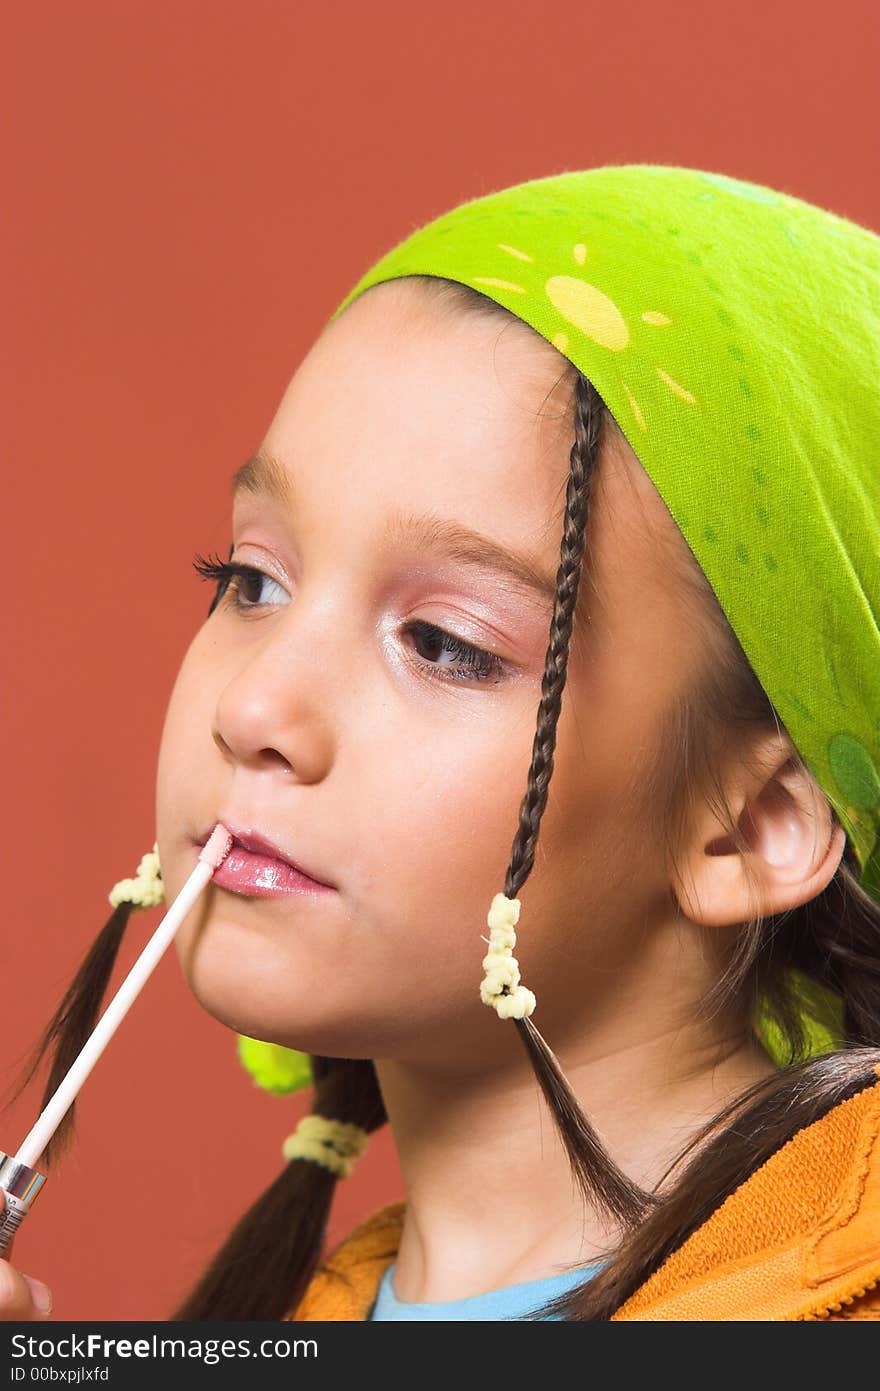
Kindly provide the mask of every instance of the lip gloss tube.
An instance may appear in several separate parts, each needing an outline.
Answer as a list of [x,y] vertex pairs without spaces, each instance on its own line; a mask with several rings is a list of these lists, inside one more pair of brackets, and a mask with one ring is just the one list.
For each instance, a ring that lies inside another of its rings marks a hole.
[[0,1255],[5,1250],[13,1238],[24,1217],[30,1209],[46,1180],[45,1175],[6,1152],[0,1150],[0,1184],[5,1194],[5,1209],[1,1217],[3,1224],[0,1228]]

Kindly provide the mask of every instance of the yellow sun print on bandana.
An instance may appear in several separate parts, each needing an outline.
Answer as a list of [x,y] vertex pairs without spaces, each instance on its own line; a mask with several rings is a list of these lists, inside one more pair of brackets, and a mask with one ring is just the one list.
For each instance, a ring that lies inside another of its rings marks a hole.
[[[556,274],[544,281],[543,291],[562,319],[604,348],[616,353],[624,351],[631,342],[630,330],[621,311],[611,298],[596,286],[577,275]],[[487,276],[472,276],[473,284],[485,285],[519,294],[529,293],[526,287],[516,281]],[[696,398],[687,388],[675,380],[660,366],[656,365],[655,370],[668,389],[688,404],[696,404]],[[667,315],[657,310],[646,310],[640,316],[644,322],[657,327],[668,327],[673,322]],[[645,432],[648,427],[640,407],[624,381],[623,385],[638,426]],[[498,249],[523,262],[534,263],[534,257],[512,245],[498,242]],[[552,344],[563,354],[568,353],[569,335],[563,329],[552,336]],[[573,260],[580,266],[584,265],[587,255],[586,244],[579,242],[572,247]]]

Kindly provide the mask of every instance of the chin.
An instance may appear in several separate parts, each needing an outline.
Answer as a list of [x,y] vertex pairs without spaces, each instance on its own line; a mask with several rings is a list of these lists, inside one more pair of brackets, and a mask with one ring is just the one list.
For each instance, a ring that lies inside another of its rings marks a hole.
[[[200,1007],[215,1020],[234,1032],[303,1051],[319,1051],[329,1040],[330,1031],[323,995],[304,989],[300,997],[293,991],[283,998],[279,993],[279,980],[294,974],[292,967],[287,970],[270,943],[262,949],[252,939],[245,961],[238,947],[237,934],[231,931],[228,939],[221,940],[222,925],[212,923],[198,940],[192,937],[180,944],[179,951],[182,973],[188,988]],[[295,1039],[291,1038],[291,1021],[304,1021]],[[321,1009],[321,1019],[307,1018],[317,1007]],[[338,1028],[332,1030],[334,1043],[340,1036]],[[340,1056],[345,1056],[344,1038]]]
[[[216,1021],[230,1030],[256,1039],[281,1043],[279,1035],[289,1034],[289,1022],[292,1010],[285,1015],[286,1029],[264,1009],[243,1008],[241,983],[205,979],[203,974],[197,972],[194,980],[187,980],[191,993],[201,1008]],[[306,1051],[306,1045],[302,1042],[289,1042],[284,1045]]]

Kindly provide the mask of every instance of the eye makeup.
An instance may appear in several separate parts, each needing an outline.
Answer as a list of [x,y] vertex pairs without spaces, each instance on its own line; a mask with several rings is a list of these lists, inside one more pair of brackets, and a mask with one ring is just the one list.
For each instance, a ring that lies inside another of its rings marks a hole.
[[[505,665],[501,658],[432,623],[422,620],[409,620],[401,631],[431,649],[433,653],[448,656],[451,660],[447,662],[418,659],[417,664],[442,681],[498,681],[504,673]],[[277,579],[256,567],[223,560],[214,553],[206,558],[197,554],[193,567],[201,577],[217,585],[217,593],[208,614],[223,603],[242,616],[249,611],[272,607],[257,600],[248,601],[245,596],[248,584],[254,584],[259,591],[264,580],[281,588]]]

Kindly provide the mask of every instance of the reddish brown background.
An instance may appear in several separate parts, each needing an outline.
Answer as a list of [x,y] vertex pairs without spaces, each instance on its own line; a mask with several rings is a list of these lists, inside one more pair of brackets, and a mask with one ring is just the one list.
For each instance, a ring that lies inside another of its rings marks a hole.
[[[545,8],[512,0],[434,5],[383,0],[312,7],[286,0],[52,1],[6,11],[0,80],[4,118],[2,441],[2,837],[5,925],[0,941],[3,1029],[0,1086],[4,1091],[109,911],[106,895],[152,845],[155,760],[166,701],[184,650],[205,615],[211,591],[190,569],[194,551],[228,547],[228,476],[262,437],[286,382],[336,304],[375,259],[411,229],[461,201],[524,179],[607,162],[664,162],[701,167],[769,184],[880,228],[876,91],[880,38],[877,0],[730,5],[683,0],[671,5],[563,0]],[[79,1096],[79,1146],[50,1179],[17,1240],[13,1264],[51,1284],[57,1319],[164,1319],[244,1209],[281,1168],[280,1142],[306,1108],[311,1092],[283,1100],[258,1091],[234,1059],[234,1036],[199,1008],[185,986],[170,948]],[[335,1242],[363,1215],[404,1191],[389,1132],[375,1136],[352,1179],[339,1185],[329,1233]],[[35,1084],[0,1120],[0,1147],[15,1152],[36,1117],[41,1092]],[[115,989],[160,919],[158,910],[136,914],[110,986]],[[229,1170],[229,1156],[248,1165],[246,1182]]]

